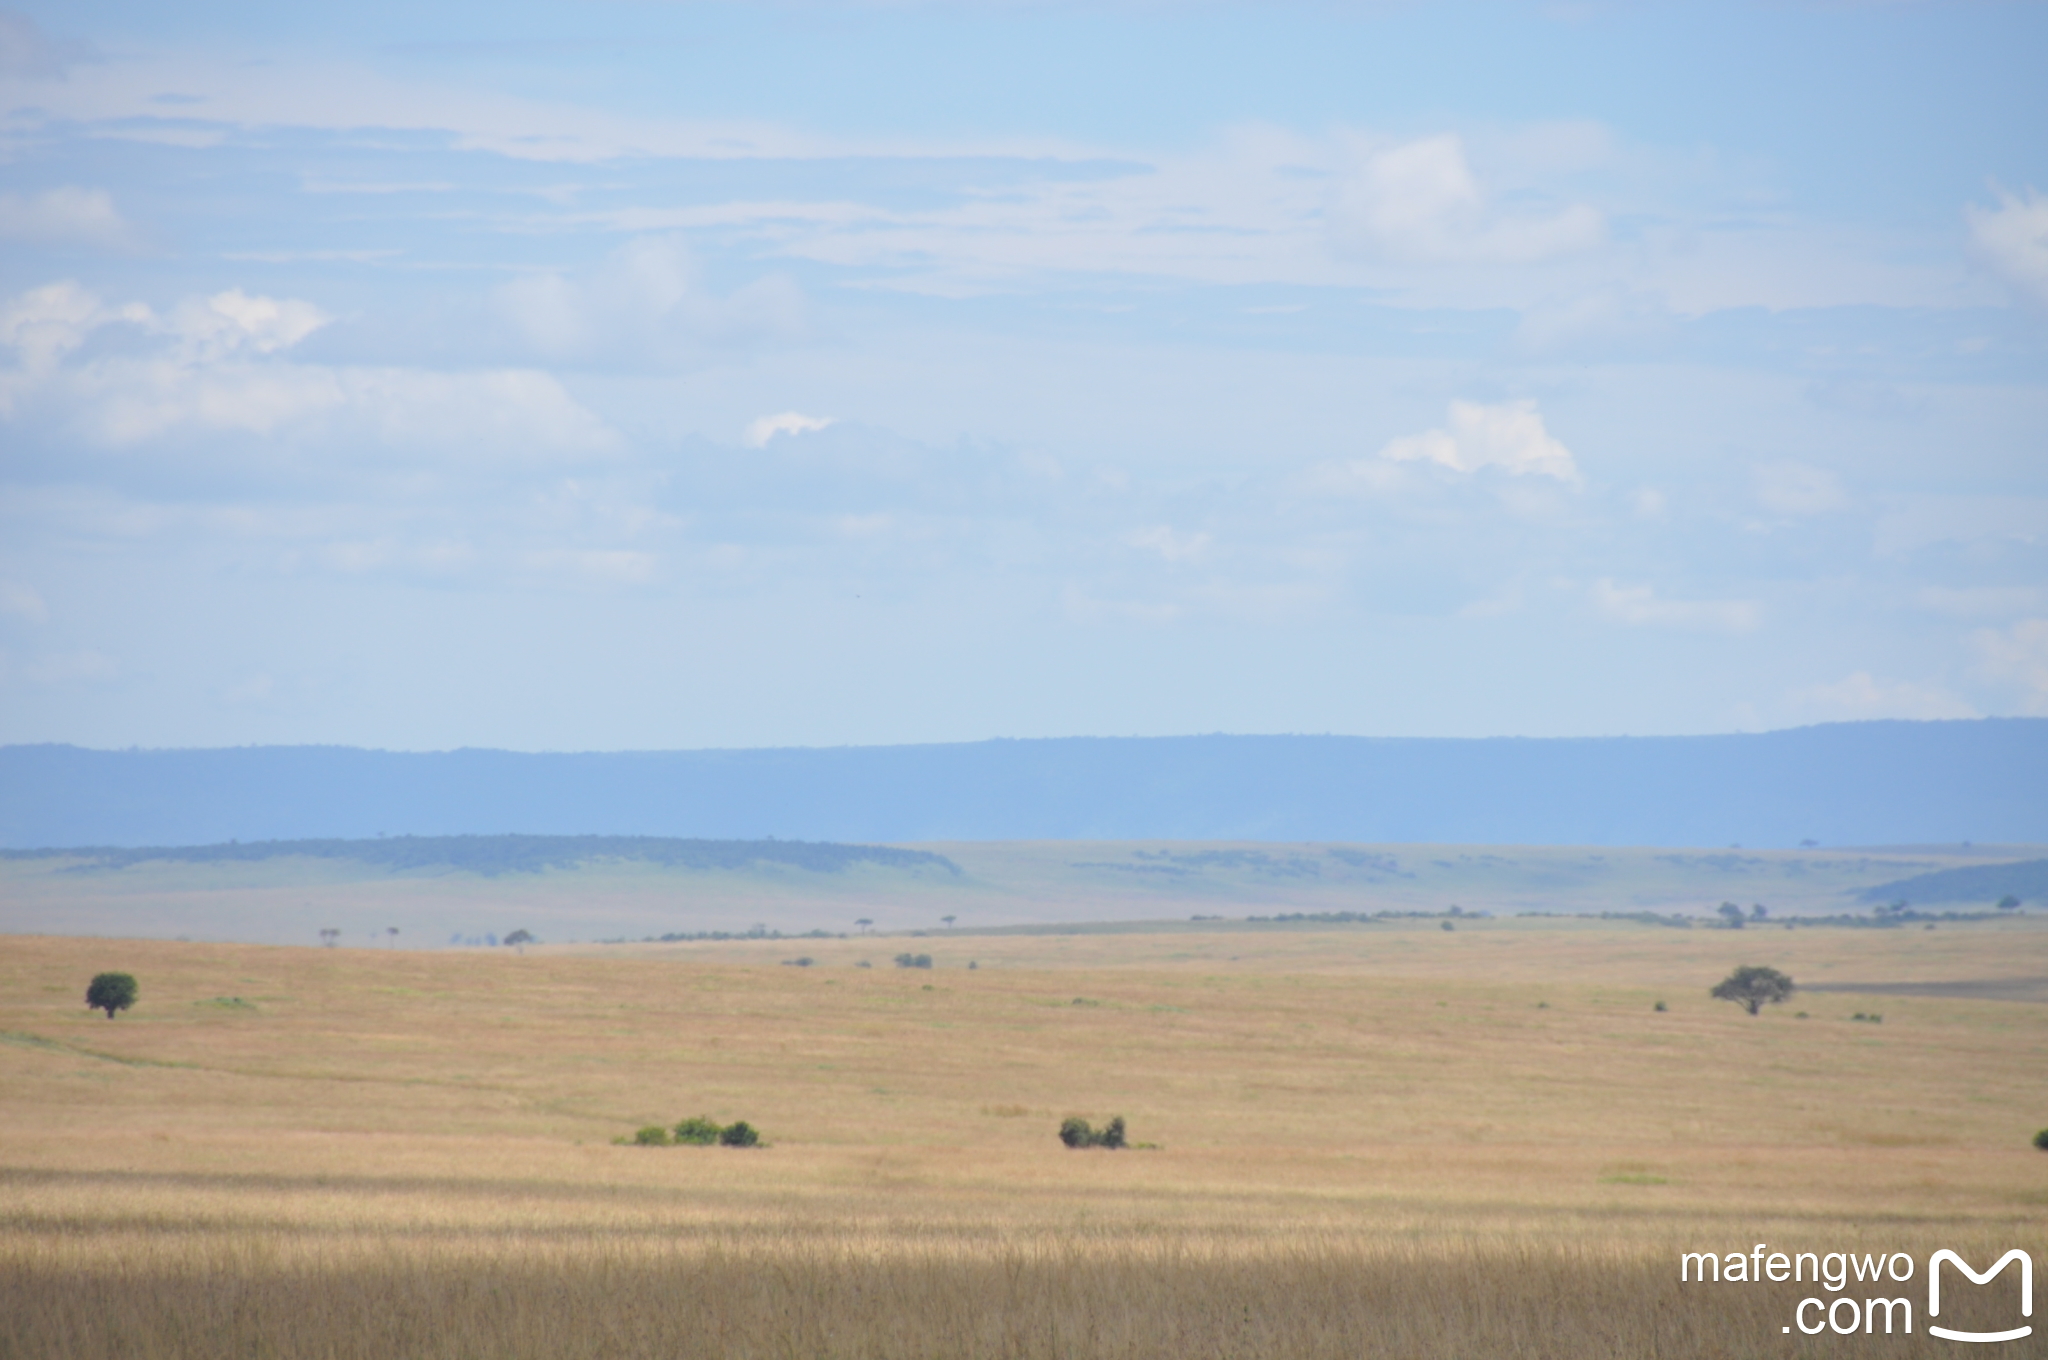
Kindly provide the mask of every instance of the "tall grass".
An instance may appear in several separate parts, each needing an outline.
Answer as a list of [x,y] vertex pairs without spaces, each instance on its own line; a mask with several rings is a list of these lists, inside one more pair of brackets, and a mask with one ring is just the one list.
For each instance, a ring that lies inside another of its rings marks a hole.
[[[798,1229],[692,1235],[664,1241],[590,1233],[384,1239],[312,1233],[192,1235],[161,1226],[84,1236],[9,1235],[0,1241],[0,1352],[8,1360],[181,1360],[224,1356],[305,1360],[528,1360],[745,1360],[790,1357],[1029,1360],[1098,1357],[1132,1360],[1497,1357],[1501,1360],[1638,1360],[1648,1357],[1777,1357],[1860,1353],[1876,1339],[1788,1336],[1780,1330],[1811,1286],[1679,1286],[1674,1253],[1482,1239],[1390,1242],[1359,1236],[1291,1235],[1269,1240],[1111,1232],[982,1239],[900,1225],[894,1232],[809,1235]],[[1916,1334],[1880,1342],[1889,1356],[1934,1355],[1949,1343],[1926,1339],[1915,1286]],[[1965,1326],[1970,1298],[1948,1308],[1942,1321]]]

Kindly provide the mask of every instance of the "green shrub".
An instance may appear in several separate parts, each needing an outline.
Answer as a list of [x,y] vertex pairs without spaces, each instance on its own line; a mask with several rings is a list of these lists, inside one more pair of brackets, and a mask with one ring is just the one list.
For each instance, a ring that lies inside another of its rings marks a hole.
[[932,956],[928,954],[912,954],[907,952],[900,953],[894,957],[895,964],[900,968],[913,968],[930,969],[933,965]]
[[1101,1130],[1094,1130],[1085,1118],[1069,1117],[1062,1122],[1059,1131],[1060,1141],[1070,1149],[1097,1147],[1109,1149],[1127,1148],[1125,1120],[1117,1115]]
[[2048,1129],[2043,1129],[2034,1136],[2033,1145],[2038,1149],[2048,1152]]
[[717,1142],[722,1132],[721,1126],[708,1118],[700,1116],[682,1120],[674,1128],[674,1140],[677,1145],[709,1146]]
[[1660,999],[1654,1003],[1653,1010],[1659,1013],[1663,1013],[1668,1011],[1668,1007],[1665,1001]]
[[667,1146],[670,1142],[668,1130],[658,1125],[650,1125],[640,1129],[633,1135],[633,1144],[639,1146]]
[[718,1140],[722,1146],[743,1148],[757,1146],[759,1142],[759,1133],[745,1121],[738,1121],[727,1126],[719,1133]]

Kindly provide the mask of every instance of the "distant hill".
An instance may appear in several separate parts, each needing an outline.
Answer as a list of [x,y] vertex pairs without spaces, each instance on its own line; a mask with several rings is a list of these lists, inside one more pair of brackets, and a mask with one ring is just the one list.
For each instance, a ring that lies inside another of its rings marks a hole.
[[106,752],[58,745],[0,747],[0,846],[200,844],[229,841],[525,833],[887,843],[1001,839],[1142,838],[1552,845],[1766,846],[2048,841],[2048,718],[1854,723],[1725,736],[1574,739],[1388,739],[1326,736],[1233,736],[1004,740],[952,745],[562,754],[474,750],[410,754],[324,746]]
[[742,870],[773,864],[820,873],[836,873],[861,863],[901,869],[936,868],[957,876],[961,870],[951,860],[935,853],[891,847],[775,840],[744,841],[612,836],[456,835],[214,843],[200,846],[109,847],[0,849],[0,859],[75,858],[85,867],[118,869],[153,861],[184,863],[250,862],[292,857],[351,861],[396,871],[443,867],[493,877],[505,873],[534,873],[551,868],[572,868],[599,861],[639,861],[670,868]]
[[1915,904],[1971,902],[1982,904],[1994,903],[2008,895],[2036,904],[2048,902],[2048,859],[1943,869],[1878,885],[1857,894],[1860,901],[1878,903],[1903,899]]

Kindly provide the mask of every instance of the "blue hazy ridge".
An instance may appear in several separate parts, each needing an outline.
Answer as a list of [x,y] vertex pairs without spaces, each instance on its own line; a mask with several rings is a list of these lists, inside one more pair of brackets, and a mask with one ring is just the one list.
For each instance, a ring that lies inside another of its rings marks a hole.
[[555,754],[474,749],[416,754],[331,747],[101,751],[62,745],[0,746],[0,844],[7,847],[201,845],[229,840],[504,834],[782,838],[866,842],[1055,838],[1139,838],[1618,845],[1828,845],[2048,841],[2048,718],[1832,724],[1757,734],[1637,738],[1386,739],[1332,736],[1221,736],[1015,740],[912,746]]

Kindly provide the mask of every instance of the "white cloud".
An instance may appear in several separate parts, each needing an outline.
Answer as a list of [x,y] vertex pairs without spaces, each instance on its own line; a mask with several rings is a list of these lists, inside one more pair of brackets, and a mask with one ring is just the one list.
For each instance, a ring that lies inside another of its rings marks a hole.
[[43,656],[21,668],[21,675],[38,684],[58,685],[76,682],[92,682],[109,680],[118,673],[118,667],[112,659],[100,652],[88,650],[78,652]]
[[[388,451],[425,449],[450,462],[501,462],[508,456],[585,455],[612,447],[614,434],[548,374],[523,369],[452,373],[421,369],[308,364],[292,361],[288,352],[330,321],[312,302],[247,294],[238,288],[181,302],[162,315],[139,303],[113,307],[68,280],[32,290],[0,306],[0,344],[16,351],[18,366],[0,370],[0,418],[19,417],[31,405],[93,443],[113,449],[140,445],[177,433],[221,432],[339,442],[357,459],[373,461]],[[79,362],[70,362],[93,333],[110,326],[127,326],[146,342]]]
[[1393,440],[1379,450],[1379,458],[1395,462],[1428,461],[1461,473],[1472,473],[1484,467],[1495,467],[1511,475],[1540,475],[1575,484],[1581,479],[1572,452],[1548,433],[1534,402],[1525,400],[1490,405],[1461,401],[1450,402],[1447,427]]
[[272,697],[275,686],[272,677],[266,673],[257,673],[229,687],[221,693],[223,698],[228,703],[239,705],[264,703]]
[[1760,466],[1755,469],[1755,487],[1757,499],[1767,509],[1779,515],[1812,516],[1842,509],[1847,505],[1847,497],[1837,477],[1829,471],[1797,463],[1786,462]]
[[583,278],[541,273],[517,279],[499,288],[496,302],[524,340],[539,354],[556,361],[603,362],[631,368],[673,364],[712,346],[727,347],[801,338],[808,332],[805,298],[794,282],[778,275],[760,279],[722,298],[711,295],[702,285],[687,247],[680,236],[646,236],[627,242]]
[[1623,284],[1610,282],[1579,293],[1544,299],[1523,311],[1513,339],[1520,350],[1537,355],[1625,352],[1633,358],[1661,348],[1675,335],[1675,318],[1661,299],[1640,293]]
[[641,584],[653,578],[659,560],[653,553],[625,550],[551,550],[527,554],[527,564],[552,574],[563,574],[598,585],[622,585]]
[[1574,204],[1546,213],[1512,212],[1493,207],[1468,162],[1463,141],[1456,134],[1444,134],[1370,151],[1345,183],[1329,213],[1333,230],[1341,245],[1368,256],[1415,263],[1528,263],[1597,246],[1606,230],[1602,214],[1588,205]]
[[1651,586],[1622,586],[1604,577],[1593,584],[1591,593],[1596,607],[1605,617],[1630,626],[1651,626],[1712,631],[1741,632],[1755,628],[1761,612],[1756,602],[1739,600],[1679,601],[1659,599]]
[[1083,588],[1070,583],[1062,591],[1062,606],[1068,617],[1082,623],[1132,623],[1156,626],[1170,624],[1181,618],[1184,612],[1180,605],[1168,601],[1116,600],[1099,598]]
[[1933,612],[1960,618],[1985,618],[2008,617],[2039,609],[2048,598],[2048,591],[2034,587],[1967,587],[1963,588],[1925,587],[1915,593],[1915,602]]
[[190,299],[177,305],[163,327],[182,342],[197,356],[212,359],[240,353],[273,354],[292,347],[332,321],[320,308],[306,301],[247,295],[237,288],[202,299]]
[[26,586],[7,581],[0,581],[0,616],[9,616],[39,624],[48,620],[48,608],[37,592]]
[[1981,717],[1968,703],[1940,688],[1875,678],[1867,671],[1857,671],[1837,682],[1818,684],[1795,692],[1790,698],[1795,709],[1805,716],[1843,720],[1860,720],[1884,718],[1925,720]]
[[2048,305],[2048,198],[2031,189],[2022,196],[1998,190],[1999,207],[1987,209],[1974,204],[1965,208],[1975,248],[1994,270],[2035,301]]
[[1127,535],[1125,541],[1131,546],[1155,552],[1166,561],[1175,563],[1194,560],[1204,554],[1211,545],[1211,536],[1206,533],[1181,534],[1164,525],[1139,530]]
[[103,190],[63,186],[28,195],[0,194],[0,239],[38,245],[87,246],[123,252],[137,248],[138,236],[115,208],[111,196]]
[[777,435],[797,435],[820,431],[834,425],[835,419],[831,417],[813,417],[792,411],[757,418],[746,426],[745,441],[750,447],[763,448]]
[[1985,671],[1996,679],[2016,686],[2021,690],[2023,707],[2030,713],[2048,714],[2048,618],[2034,618],[2021,621],[2004,630],[1981,630],[1974,637]]

